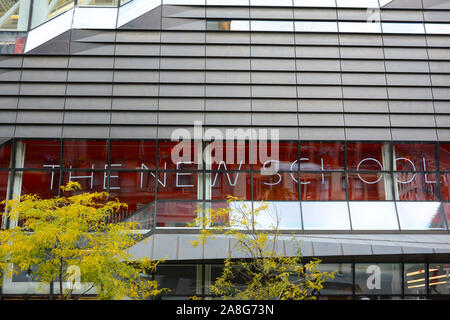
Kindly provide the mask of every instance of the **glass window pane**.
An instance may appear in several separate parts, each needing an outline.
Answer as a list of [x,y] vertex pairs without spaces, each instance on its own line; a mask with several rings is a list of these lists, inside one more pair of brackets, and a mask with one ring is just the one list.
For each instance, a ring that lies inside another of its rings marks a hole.
[[[107,192],[107,173],[104,171],[78,170],[65,170],[63,174],[62,184],[65,185],[70,181],[74,181],[80,183],[82,189],[76,193],[89,192]],[[70,196],[73,192],[68,192],[70,193],[64,194],[64,196]]]
[[390,146],[389,143],[347,143],[347,162],[349,170],[364,171],[377,171],[390,170],[390,166],[389,164],[391,159],[389,150]]
[[292,7],[292,0],[278,0],[275,2],[272,0],[250,0],[250,5],[253,6],[275,6],[279,7],[284,6]]
[[107,141],[101,140],[64,140],[64,167],[76,169],[84,168],[95,169],[105,169],[108,164],[108,145]]
[[441,229],[445,228],[445,224],[443,216],[442,207],[440,202],[397,202],[397,209],[400,222],[400,226],[402,230],[420,230],[437,229]]
[[124,209],[118,214],[122,219],[133,214],[137,211],[153,203],[156,196],[155,188],[156,190],[155,171],[125,172],[117,172],[111,171],[109,179],[110,181],[110,193],[111,197],[116,198],[116,197],[123,203],[127,204],[128,208]]
[[11,155],[12,145],[11,143],[7,143],[7,144],[0,145],[0,168],[8,168],[10,167]]
[[318,267],[321,272],[326,272],[330,273],[332,272],[336,272],[335,278],[326,281],[322,290],[320,290],[320,295],[351,295],[353,291],[353,281],[352,264],[348,263],[332,264],[325,263],[321,263]]
[[400,171],[432,171],[437,170],[435,148],[435,144],[394,144],[395,162],[395,170]]
[[253,169],[258,170],[270,171],[272,169],[279,169],[275,171],[298,171],[298,167],[297,160],[298,156],[297,151],[297,142],[280,142],[277,144],[273,144],[269,143],[265,144],[260,142],[255,145],[257,152],[258,162],[254,164]]
[[402,277],[401,264],[374,264],[361,264],[357,263],[355,266],[355,290],[356,294],[360,295],[364,294],[368,295],[389,294],[387,295],[396,294],[401,294],[402,289]]
[[210,6],[248,6],[249,4],[249,0],[207,0],[207,5]]
[[198,169],[198,164],[201,159],[201,148],[199,144],[188,141],[179,142],[169,141],[158,141],[158,165],[159,170],[194,170]]
[[442,263],[440,264],[430,264],[429,277],[429,289],[431,294],[436,295],[450,295],[450,264],[446,263]]
[[22,175],[22,182],[21,195],[30,194],[35,194],[45,199],[49,199],[58,195],[59,184],[59,180],[60,174],[58,170],[46,171],[30,171],[20,172],[16,173],[16,179],[18,175]]
[[300,172],[301,185],[301,200],[320,200],[324,201],[331,200],[346,200],[346,187],[345,174],[340,172],[323,172],[319,173],[307,172]]
[[398,223],[396,213],[395,204],[392,202],[349,202],[351,219],[353,230],[398,230]]
[[32,19],[31,28],[33,28],[50,19],[70,9],[74,6],[74,0],[42,0],[38,1],[33,1],[32,15]]
[[190,172],[180,172],[159,172],[159,176],[158,179],[163,182],[158,184],[158,199],[183,200],[196,200],[202,198],[202,194],[198,194],[198,174]]
[[393,200],[391,174],[381,173],[382,172],[364,173],[353,173],[348,173],[348,186],[349,200]]
[[155,275],[155,279],[159,285],[160,288],[167,288],[171,290],[165,294],[170,295],[191,295],[191,296],[196,294],[197,278],[197,265],[175,265],[171,266],[167,265],[163,265],[159,264],[157,268]]
[[[9,172],[7,171],[0,171],[0,203],[6,199],[7,194],[8,180]],[[2,222],[2,218],[1,213],[5,212],[4,211],[4,205],[2,205],[0,204],[0,228],[1,228]]]
[[196,212],[202,204],[198,202],[182,201],[173,201],[169,202],[165,201],[158,201],[156,206],[157,222],[156,227],[167,227],[171,228],[180,227],[187,227],[189,223],[192,223],[197,216]]
[[[252,143],[244,141],[228,141],[226,142],[221,142],[211,143],[208,148],[211,155],[211,157],[208,161],[212,170],[251,170],[251,164],[255,163],[257,158],[257,150]],[[209,168],[207,163],[207,168]]]
[[152,169],[156,168],[156,141],[111,141],[111,165],[117,165],[117,169]]
[[405,276],[404,290],[405,294],[412,294],[417,295],[426,293],[426,268],[424,264],[404,263],[404,278]]
[[300,170],[305,171],[315,171],[338,170],[344,170],[345,164],[345,159],[344,144],[339,142],[313,142],[309,143],[300,143]]
[[339,32],[348,33],[381,33],[381,25],[380,23],[360,22],[339,22],[338,24],[339,28]]
[[[251,200],[251,174],[246,172],[233,172],[225,171],[223,172],[213,172],[209,175],[211,180],[210,182],[211,188],[212,200],[226,200],[228,195],[240,198],[246,200]],[[208,186],[208,182],[206,185]]]
[[307,230],[350,230],[350,224],[348,210],[348,204],[345,202],[302,202],[301,204],[304,229]]
[[306,21],[295,21],[295,31],[298,32],[337,32],[338,30],[337,22],[328,22]]
[[117,13],[117,8],[76,8],[73,19],[73,28],[84,29],[92,28],[93,29],[116,29]]
[[275,175],[262,175],[255,172],[253,180],[254,188],[254,200],[298,200],[299,196],[298,189],[298,178],[296,173],[279,173]]
[[118,0],[78,0],[78,5],[81,6],[89,6],[108,7],[116,7],[118,3]]
[[[262,212],[257,216],[256,220],[258,225],[263,229],[268,229],[289,230],[302,229],[302,226],[300,210],[300,202],[293,202],[287,201],[285,202],[267,202],[268,207],[266,211]],[[262,204],[258,202],[254,203],[254,209],[259,208]]]
[[25,153],[24,166],[26,168],[37,168],[41,169],[48,168],[60,168],[60,145],[61,147],[60,140],[23,140],[22,142],[24,146]]
[[0,4],[0,30],[9,30],[26,31],[28,27],[29,16],[30,10],[30,0],[11,0],[7,1],[2,1]]
[[450,229],[450,203],[443,203],[442,206],[443,206],[445,218],[447,223],[447,227],[449,227]]
[[397,189],[396,192],[396,200],[419,200],[434,201],[439,200],[439,188],[437,175],[433,173],[425,173],[427,174],[410,172],[408,173],[396,173],[395,176]]
[[441,143],[439,146],[439,162],[440,170],[443,171],[450,171],[450,144],[446,143]]

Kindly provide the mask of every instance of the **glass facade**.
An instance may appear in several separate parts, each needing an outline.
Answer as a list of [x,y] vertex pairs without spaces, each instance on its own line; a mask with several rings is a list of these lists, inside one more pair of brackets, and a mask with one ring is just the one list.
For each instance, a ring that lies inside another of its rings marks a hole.
[[[450,278],[449,273],[450,267],[449,263],[426,263],[422,262],[394,263],[352,263],[348,262],[334,263],[323,262],[319,266],[319,270],[323,272],[336,272],[336,277],[325,282],[324,287],[317,295],[318,299],[360,300],[377,299],[450,299]],[[157,299],[187,299],[193,296],[205,299],[214,299],[209,287],[221,274],[223,266],[219,264],[161,264],[151,277],[159,282],[161,286],[172,290]]]
[[[5,199],[8,185],[20,186],[21,194],[31,193],[46,197],[57,196],[61,185],[73,180],[80,182],[84,191],[109,191],[111,196],[127,203],[130,208],[120,216],[125,218],[152,204],[158,227],[183,227],[192,221],[198,206],[222,206],[229,194],[256,205],[262,201],[268,202],[270,211],[281,216],[281,230],[448,230],[449,198],[447,144],[423,143],[306,142],[284,141],[277,146],[269,144],[268,149],[261,153],[258,144],[245,142],[210,145],[206,143],[180,144],[165,140],[103,140],[69,139],[60,140],[24,139],[3,144],[0,149],[1,199]],[[279,170],[268,173],[269,164]],[[268,156],[272,148],[280,151]],[[262,225],[269,226],[269,221],[261,221]]]

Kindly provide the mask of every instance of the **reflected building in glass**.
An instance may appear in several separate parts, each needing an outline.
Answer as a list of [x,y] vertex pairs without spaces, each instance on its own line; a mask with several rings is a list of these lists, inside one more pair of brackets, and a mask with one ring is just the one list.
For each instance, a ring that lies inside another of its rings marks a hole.
[[[282,254],[293,255],[298,241],[305,257],[321,257],[323,271],[339,271],[320,293],[320,299],[449,299],[450,295],[450,1],[441,0],[95,0],[0,0],[0,202],[16,195],[37,194],[44,198],[62,195],[60,187],[70,181],[79,181],[85,191],[105,191],[129,206],[110,221],[139,221],[147,237],[137,253],[169,261],[152,276],[173,292],[162,298],[211,297],[209,286],[220,273],[222,261],[233,248],[228,238],[219,236],[200,249],[189,245],[196,235],[186,227],[197,215],[197,208],[239,210],[239,204],[226,202],[228,194],[257,209],[264,200],[268,205],[268,214],[260,217],[261,228],[269,228],[277,215],[282,236]],[[6,280],[0,292],[3,297],[28,294],[26,274]],[[279,139],[262,146],[256,138],[263,130],[277,132]],[[179,134],[196,138],[183,144],[182,159],[173,160],[180,147]],[[221,141],[213,138],[240,130],[244,138]],[[14,227],[6,218],[1,223],[3,228]],[[200,129],[194,124],[202,123],[200,139],[193,135]],[[267,175],[270,166],[278,169]]]

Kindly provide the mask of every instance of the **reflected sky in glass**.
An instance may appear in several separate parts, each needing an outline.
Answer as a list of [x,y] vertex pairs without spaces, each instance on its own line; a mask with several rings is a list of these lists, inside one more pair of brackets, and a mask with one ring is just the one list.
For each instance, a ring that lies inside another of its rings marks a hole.
[[444,228],[442,216],[440,208],[441,208],[440,202],[397,202],[397,208],[400,222],[401,230],[417,230],[436,229],[440,229]]
[[[265,202],[269,205],[267,211],[263,212],[258,216],[257,221],[260,226],[264,229],[270,229],[277,225],[278,220],[278,230],[285,230],[302,229],[300,207],[300,202]],[[263,204],[256,202],[254,203],[255,209]]]
[[350,225],[347,202],[302,202],[302,213],[305,230],[350,230]]
[[398,223],[396,215],[395,204],[392,202],[350,202],[350,210],[353,230],[398,230]]

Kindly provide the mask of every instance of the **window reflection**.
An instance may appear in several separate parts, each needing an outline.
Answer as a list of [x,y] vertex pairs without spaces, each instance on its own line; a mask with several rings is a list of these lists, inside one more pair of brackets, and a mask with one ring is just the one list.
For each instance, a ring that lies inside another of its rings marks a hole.
[[330,279],[325,282],[323,288],[320,292],[320,295],[352,295],[353,291],[353,280],[352,265],[349,263],[332,264],[322,263],[318,267],[321,272],[326,272],[330,273],[332,272],[336,272],[334,279]]
[[108,164],[108,143],[104,140],[65,140],[63,150],[64,167],[74,169],[106,169]]
[[159,265],[156,271],[154,280],[156,280],[160,288],[167,288],[171,290],[165,294],[172,295],[188,295],[192,296],[196,294],[197,280],[197,265],[184,265],[181,267],[177,265]]
[[344,170],[345,166],[345,162],[344,143],[336,142],[313,142],[309,143],[300,143],[300,170],[305,171],[314,171],[337,170]]
[[81,6],[90,6],[109,7],[116,7],[118,3],[118,0],[78,0],[78,5]]
[[395,204],[392,202],[349,202],[353,230],[398,230],[398,223],[396,213]]
[[367,171],[377,171],[390,170],[390,144],[386,143],[347,143],[347,158],[348,170]]
[[12,147],[11,143],[5,143],[7,144],[0,145],[0,169],[3,168],[8,168],[10,167],[11,155],[11,151]]
[[[270,229],[289,230],[302,229],[302,226],[300,210],[300,202],[292,202],[288,201],[284,202],[272,202],[267,202],[268,207],[265,211],[258,215],[256,220],[259,227],[263,229]],[[262,203],[254,202],[254,208],[257,209]]]
[[31,29],[54,17],[70,9],[74,6],[74,0],[42,0],[33,2],[32,16]]
[[395,170],[400,171],[433,171],[437,169],[436,155],[435,144],[395,144],[394,146],[395,164],[394,162]]
[[405,281],[404,286],[405,294],[412,294],[417,295],[426,293],[426,268],[424,264],[404,264],[404,273]]
[[191,223],[192,223],[197,216],[196,211],[203,205],[199,202],[179,201],[158,201],[156,208],[156,221],[157,227],[187,227]]
[[335,200],[346,200],[346,187],[345,174],[338,172],[322,172],[318,173],[308,172],[300,172],[301,188],[301,200],[320,200],[324,201]]
[[354,22],[339,22],[338,24],[339,28],[339,32],[348,33],[381,33],[381,24],[379,23],[372,23],[366,22],[362,23]]
[[140,169],[144,170],[156,168],[156,142],[152,141],[111,141],[111,164],[118,165],[116,168],[121,169]]
[[211,188],[212,200],[225,200],[228,195],[240,198],[240,199],[251,200],[251,173],[247,172],[237,171],[223,171],[221,172],[213,172],[209,174],[210,178],[210,184]]
[[431,34],[450,34],[450,24],[438,24],[440,23],[434,24],[428,24],[428,22],[425,26],[426,33]]
[[450,171],[450,144],[448,143],[443,143],[439,144],[439,162],[440,170],[443,171]]
[[417,34],[421,34],[425,33],[424,26],[423,24],[419,23],[382,23],[383,34],[384,33],[395,33],[410,34],[408,33]]
[[284,31],[289,32],[294,31],[294,25],[292,21],[251,21],[251,30],[254,31]]
[[378,200],[393,200],[392,179],[390,174],[379,172],[362,172],[358,173],[354,172],[350,172],[348,175],[348,186],[349,200],[367,200],[371,201]]
[[337,26],[337,22],[327,22],[307,21],[295,21],[295,31],[298,32],[337,32],[338,30]]
[[450,295],[450,264],[442,264],[430,264],[429,277],[429,283],[430,293],[434,295]]
[[298,178],[294,172],[294,174],[288,173],[278,173],[274,175],[262,175],[255,172],[253,179],[254,189],[254,200],[298,200],[299,193],[298,192]]
[[350,225],[347,202],[302,202],[301,204],[304,229],[307,230],[350,230]]
[[41,169],[48,168],[60,168],[60,145],[61,145],[59,140],[24,140],[22,141],[25,152],[24,164],[23,168],[37,168]]
[[10,0],[0,2],[0,30],[9,30],[26,31],[28,28],[28,23],[30,10],[31,0]]
[[445,228],[445,222],[443,216],[442,207],[440,202],[397,202],[397,208],[400,224],[401,230],[420,230],[437,229],[441,229]]
[[401,264],[382,264],[378,263],[370,264],[361,264],[357,263],[355,266],[355,293],[359,295],[363,294],[368,295],[386,294],[390,295],[395,294],[401,294],[402,283]]
[[425,173],[408,172],[404,173],[395,173],[396,187],[395,191],[397,200],[421,200],[434,201],[439,200],[439,188],[437,175],[434,173]]

